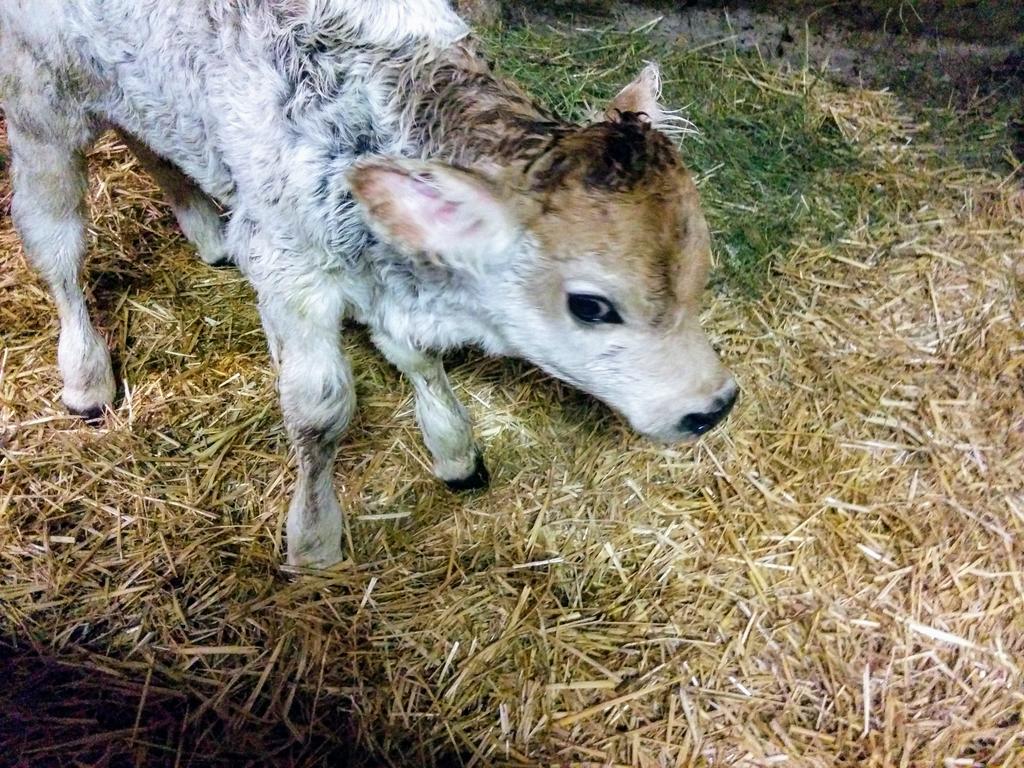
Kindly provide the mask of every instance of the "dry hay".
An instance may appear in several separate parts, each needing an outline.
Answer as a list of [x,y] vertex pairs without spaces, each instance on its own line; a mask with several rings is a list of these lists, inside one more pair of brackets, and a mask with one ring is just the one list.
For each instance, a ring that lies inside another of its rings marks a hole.
[[[386,764],[769,765],[1007,765],[1024,760],[1021,718],[1024,657],[1024,347],[1019,283],[1024,197],[1013,181],[937,162],[884,94],[824,92],[818,105],[861,153],[856,182],[870,200],[840,243],[801,242],[759,300],[714,297],[707,322],[742,384],[742,401],[727,426],[693,447],[658,448],[637,438],[602,408],[520,364],[466,357],[451,375],[476,418],[494,476],[489,493],[452,497],[433,479],[412,418],[409,387],[374,354],[360,330],[345,335],[358,375],[361,410],[337,463],[351,561],[334,573],[296,578],[282,572],[282,530],[291,473],[263,339],[248,289],[235,271],[205,268],[175,231],[152,186],[110,141],[95,152],[92,300],[121,368],[125,398],[101,430],[84,427],[61,411],[55,366],[56,322],[44,290],[27,272],[7,219],[0,233],[0,418],[4,424],[0,465],[0,606],[3,634],[14,644],[124,682],[141,714],[179,695],[182,735],[214,718],[230,733],[256,735],[250,762],[341,764],[324,750],[352,746]],[[133,761],[152,764],[203,762],[199,753],[135,730]],[[38,760],[74,751],[58,744]]]

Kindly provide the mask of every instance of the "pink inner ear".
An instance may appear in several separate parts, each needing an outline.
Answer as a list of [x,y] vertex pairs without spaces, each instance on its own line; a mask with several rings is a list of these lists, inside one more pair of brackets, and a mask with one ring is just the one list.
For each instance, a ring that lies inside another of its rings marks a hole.
[[441,197],[440,191],[421,178],[411,177],[411,180],[413,188],[417,193],[429,198],[436,199]]
[[374,222],[391,242],[403,248],[458,259],[465,255],[496,252],[507,246],[513,233],[500,201],[484,181],[474,179],[472,174],[442,167],[435,170],[412,168],[407,172],[401,166],[393,168],[367,168],[354,184],[362,203]]
[[[417,208],[434,223],[449,224],[458,216],[462,206],[456,202],[444,199],[441,191],[422,178],[411,177],[409,180],[411,188],[416,194],[419,199]],[[427,226],[431,222],[424,222]]]
[[450,202],[445,202],[436,210],[435,215],[443,221],[448,222],[454,218],[459,209],[457,204]]

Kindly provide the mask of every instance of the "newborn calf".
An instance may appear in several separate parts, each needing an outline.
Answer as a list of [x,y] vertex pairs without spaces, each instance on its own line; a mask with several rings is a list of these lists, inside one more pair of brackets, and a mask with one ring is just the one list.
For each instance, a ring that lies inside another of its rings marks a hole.
[[[234,262],[255,288],[272,358],[276,364],[283,417],[298,458],[298,479],[287,522],[289,563],[325,567],[341,559],[342,514],[332,483],[332,461],[355,404],[351,368],[338,340],[345,316],[368,326],[380,351],[410,379],[416,391],[416,414],[437,475],[455,489],[481,486],[488,478],[466,411],[453,394],[437,353],[471,343],[492,354],[519,356],[608,403],[641,432],[664,442],[699,436],[723,418],[736,398],[736,387],[698,325],[698,307],[709,264],[709,236],[694,184],[663,129],[673,119],[658,106],[659,72],[650,65],[592,122],[574,125],[535,105],[517,86],[494,75],[460,20],[443,0],[9,0],[0,5],[0,89],[13,153],[14,217],[28,258],[50,287],[61,321],[58,359],[68,409],[92,418],[111,405],[116,390],[108,350],[89,319],[79,280],[85,249],[86,152],[100,131],[115,128],[165,191],[183,230],[207,263]],[[213,201],[229,212],[224,224]]]

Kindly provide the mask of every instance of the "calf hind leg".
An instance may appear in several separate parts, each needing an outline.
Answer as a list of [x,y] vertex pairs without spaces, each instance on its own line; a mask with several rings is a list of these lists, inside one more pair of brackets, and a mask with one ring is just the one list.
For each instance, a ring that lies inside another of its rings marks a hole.
[[27,259],[47,283],[57,307],[61,326],[57,357],[64,384],[62,399],[69,411],[93,421],[113,402],[115,387],[109,353],[104,342],[91,323],[80,283],[82,265],[86,248],[85,195],[87,188],[87,166],[82,146],[63,146],[53,138],[20,129],[17,119],[12,116],[8,129],[13,158],[12,173],[13,192],[12,217],[22,239]]
[[184,234],[195,246],[201,259],[207,264],[213,266],[227,266],[233,262],[225,245],[223,225],[218,209],[207,195],[183,172],[173,164],[156,154],[144,144],[126,132],[118,131],[119,135],[164,193]]

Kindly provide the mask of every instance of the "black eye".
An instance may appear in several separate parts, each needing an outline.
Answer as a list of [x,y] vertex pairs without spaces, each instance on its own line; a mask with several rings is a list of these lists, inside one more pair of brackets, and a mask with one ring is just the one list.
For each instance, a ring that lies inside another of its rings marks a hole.
[[599,296],[587,294],[568,294],[568,307],[573,316],[581,322],[588,324],[597,324],[601,323],[622,324],[623,320],[613,305],[606,299]]

